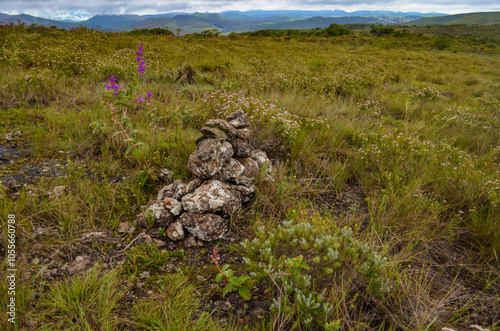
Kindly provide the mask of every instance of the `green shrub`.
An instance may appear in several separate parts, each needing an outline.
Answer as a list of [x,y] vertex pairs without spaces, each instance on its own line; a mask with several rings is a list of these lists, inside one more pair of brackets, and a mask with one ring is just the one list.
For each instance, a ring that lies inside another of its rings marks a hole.
[[340,268],[352,269],[366,279],[365,287],[377,295],[388,291],[390,287],[388,277],[387,260],[371,248],[353,237],[353,231],[349,228],[339,229],[331,223],[328,229],[323,229],[304,222],[296,224],[291,221],[285,221],[274,230],[268,231],[263,227],[259,227],[256,233],[256,237],[251,241],[246,240],[241,243],[245,262],[248,266],[251,276],[258,280],[270,279],[279,293],[278,297],[273,300],[272,309],[288,315],[294,314],[296,318],[295,325],[302,324],[309,327],[314,324],[325,325],[333,308],[328,298],[330,290],[326,284],[333,284]]

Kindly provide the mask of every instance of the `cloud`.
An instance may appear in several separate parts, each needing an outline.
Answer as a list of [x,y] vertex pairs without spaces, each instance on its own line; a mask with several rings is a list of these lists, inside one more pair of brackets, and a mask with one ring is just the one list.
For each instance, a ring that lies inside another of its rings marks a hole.
[[465,0],[457,4],[456,0],[417,0],[412,2],[395,0],[288,0],[273,2],[266,0],[245,0],[241,1],[235,0],[189,0],[185,1],[175,0],[110,0],[106,1],[100,0],[86,0],[82,2],[71,0],[0,0],[0,11],[12,14],[24,13],[37,16],[64,19],[74,19],[81,20],[99,14],[156,14],[179,11],[186,12],[204,11],[217,12],[225,10],[276,9],[330,10],[341,9],[349,11],[362,10],[383,10],[455,13],[466,12],[500,10],[500,3],[496,0]]

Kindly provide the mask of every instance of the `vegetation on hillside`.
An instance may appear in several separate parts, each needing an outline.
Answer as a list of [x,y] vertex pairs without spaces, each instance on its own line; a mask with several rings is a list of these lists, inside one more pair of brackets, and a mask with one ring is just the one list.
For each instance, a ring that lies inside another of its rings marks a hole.
[[[0,82],[1,142],[0,256],[7,256],[7,220],[16,215],[17,329],[137,330],[438,330],[445,327],[463,330],[474,324],[494,331],[499,328],[500,259],[500,62],[497,39],[476,39],[426,35],[374,27],[362,33],[337,33],[345,28],[335,25],[306,34],[274,31],[220,36],[216,32],[179,37],[147,31],[128,33],[105,33],[83,28],[69,31],[33,26],[0,26]],[[258,179],[256,198],[231,218],[231,239],[188,248],[169,241],[162,231],[136,221],[142,207],[169,181],[191,178],[185,166],[205,121],[241,108],[251,116],[254,146],[265,151],[274,163],[274,180]],[[6,281],[0,282],[0,307],[6,311],[8,295]],[[7,279],[7,259],[1,259],[0,278]],[[158,241],[139,243],[142,230]],[[0,327],[13,329],[5,314],[1,314]],[[124,221],[133,226],[123,231]]]

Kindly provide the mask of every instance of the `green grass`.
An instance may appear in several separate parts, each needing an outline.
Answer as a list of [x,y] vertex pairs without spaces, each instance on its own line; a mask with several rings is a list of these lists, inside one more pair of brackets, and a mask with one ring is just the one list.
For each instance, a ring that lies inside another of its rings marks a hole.
[[[206,278],[206,286],[215,284],[213,269],[193,268],[191,252],[171,251],[164,247],[142,246],[124,248],[147,226],[136,222],[140,210],[164,184],[153,178],[162,169],[171,170],[174,179],[191,179],[185,165],[206,119],[220,117],[237,109],[244,109],[251,118],[255,147],[265,150],[275,163],[274,181],[258,180],[256,198],[232,219],[231,232],[252,240],[259,225],[271,229],[290,217],[301,223],[321,219],[320,227],[352,227],[354,239],[387,257],[392,291],[378,298],[347,276],[353,273],[348,269],[334,273],[327,299],[335,307],[329,319],[341,329],[420,330],[450,327],[463,330],[473,324],[498,330],[500,226],[500,78],[498,49],[466,38],[443,39],[438,36],[371,36],[364,33],[332,38],[312,37],[210,38],[121,35],[96,32],[0,27],[0,76],[1,138],[10,132],[23,132],[11,142],[29,151],[13,163],[2,163],[1,176],[15,174],[24,166],[56,160],[63,171],[63,176],[48,176],[20,188],[1,190],[0,224],[4,230],[8,213],[16,215],[19,287],[19,329],[95,329],[120,330],[132,325],[141,330],[269,329],[294,324],[294,315],[272,313],[254,326],[220,321],[202,308],[215,291],[198,290],[192,283],[198,274]],[[112,119],[110,93],[104,86],[112,74],[126,90],[136,69],[135,52],[142,41],[147,68],[143,79],[137,84],[138,94],[152,93],[149,104],[132,102],[127,108],[127,126],[121,129]],[[63,271],[51,278],[41,267],[63,270],[82,254],[110,268],[90,269],[77,276]],[[165,275],[164,264],[175,263],[191,273]],[[127,221],[137,228],[128,235],[117,234],[118,224]],[[106,239],[83,239],[85,234],[98,231],[106,233]],[[6,287],[0,287],[0,307],[6,308]],[[57,186],[65,186],[64,195],[57,197],[49,193]],[[233,267],[238,276],[248,273],[242,265]],[[0,239],[3,252],[8,240],[3,230]],[[243,253],[235,246],[228,246],[235,257]],[[134,147],[124,134],[142,144]],[[143,271],[151,271],[150,277],[141,279]],[[0,325],[9,326],[3,314]],[[311,281],[322,283],[316,273]],[[7,276],[3,265],[0,277]]]

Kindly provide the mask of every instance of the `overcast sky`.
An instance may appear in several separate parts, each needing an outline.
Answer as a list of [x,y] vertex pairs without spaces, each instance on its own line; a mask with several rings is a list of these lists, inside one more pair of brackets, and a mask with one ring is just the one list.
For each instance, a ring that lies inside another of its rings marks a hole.
[[283,0],[275,2],[267,0],[188,0],[184,1],[178,0],[88,0],[79,1],[71,0],[0,0],[0,12],[11,14],[18,14],[23,13],[46,18],[83,20],[98,14],[158,14],[176,11],[183,12],[192,12],[201,11],[218,12],[228,10],[239,10],[262,9],[268,10],[277,9],[326,10],[340,9],[348,11],[365,10],[385,10],[409,12],[414,11],[426,13],[433,12],[452,14],[485,11],[500,11],[500,0],[494,0],[434,0],[397,1],[385,0]]

